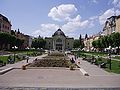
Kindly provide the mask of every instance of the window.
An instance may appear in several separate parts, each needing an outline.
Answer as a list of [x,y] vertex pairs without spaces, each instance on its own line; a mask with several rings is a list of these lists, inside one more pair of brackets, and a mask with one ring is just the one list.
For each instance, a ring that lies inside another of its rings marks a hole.
[[59,38],[55,41],[57,42],[61,42],[63,41]]
[[4,25],[3,23],[3,27],[4,29]]
[[69,43],[68,44],[69,46]]
[[1,27],[1,22],[0,24],[0,29]]

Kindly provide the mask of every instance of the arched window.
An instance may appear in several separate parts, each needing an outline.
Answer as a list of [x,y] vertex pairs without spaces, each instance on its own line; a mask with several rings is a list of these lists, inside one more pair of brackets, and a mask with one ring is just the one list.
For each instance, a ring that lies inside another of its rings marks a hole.
[[55,41],[57,42],[61,42],[63,41],[59,38]]

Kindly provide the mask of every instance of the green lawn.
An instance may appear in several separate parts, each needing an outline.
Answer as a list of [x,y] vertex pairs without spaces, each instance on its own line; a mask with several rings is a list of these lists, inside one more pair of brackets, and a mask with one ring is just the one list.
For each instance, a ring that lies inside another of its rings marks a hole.
[[97,56],[99,55],[100,56],[107,56],[108,54],[107,53],[95,52],[87,52],[84,54],[89,54]]
[[[15,54],[17,54],[15,58],[15,62],[16,62],[20,61],[24,59],[23,57],[27,56],[25,55],[31,56],[35,56],[43,54],[41,53],[43,52],[31,51],[15,51]],[[9,56],[0,56],[0,60],[1,60],[5,63],[7,63],[8,57]],[[14,59],[14,56],[12,54],[11,59]],[[13,53],[14,53],[14,52],[13,51]]]
[[[0,60],[1,60],[5,63],[7,64],[8,56],[0,56]],[[15,57],[15,62],[21,61],[21,60]],[[14,56],[10,57],[13,59],[14,59]]]
[[120,60],[120,56],[116,56],[111,58],[118,59]]
[[[103,62],[107,63],[106,65],[106,66],[105,70],[109,72],[117,73],[120,74],[120,61],[111,60],[111,71],[109,68],[109,64],[110,65],[108,62],[107,64],[108,60],[105,58],[101,58],[106,55],[108,54],[102,53],[93,53],[89,52],[91,53],[87,52],[88,53],[84,52],[79,52],[79,56],[81,57],[85,57],[86,55],[86,58],[91,58],[92,55],[97,56],[99,55],[99,59],[98,57],[96,57],[97,59],[97,64],[101,64],[99,63]],[[115,59],[120,59],[120,56],[116,56]]]
[[120,61],[116,61],[112,60],[111,71],[109,68],[109,64],[107,64],[107,68],[105,70],[109,72],[117,73],[120,74]]
[[0,60],[1,60],[5,63],[7,63],[8,56],[0,56]]

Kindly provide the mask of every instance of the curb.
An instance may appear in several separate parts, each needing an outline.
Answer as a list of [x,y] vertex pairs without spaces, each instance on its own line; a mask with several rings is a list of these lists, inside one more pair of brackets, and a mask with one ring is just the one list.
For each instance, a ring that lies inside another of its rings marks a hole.
[[11,67],[0,71],[0,75],[1,75],[15,68]]
[[84,69],[80,68],[79,70],[81,71],[84,76],[89,76],[89,75]]

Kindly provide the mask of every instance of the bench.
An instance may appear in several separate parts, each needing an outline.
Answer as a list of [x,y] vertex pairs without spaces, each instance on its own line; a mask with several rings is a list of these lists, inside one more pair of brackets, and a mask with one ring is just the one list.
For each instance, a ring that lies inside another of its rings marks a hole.
[[100,64],[100,68],[106,68],[106,64],[108,63],[103,62]]
[[1,59],[0,62],[0,67],[7,65],[5,64],[7,63],[4,63]]

